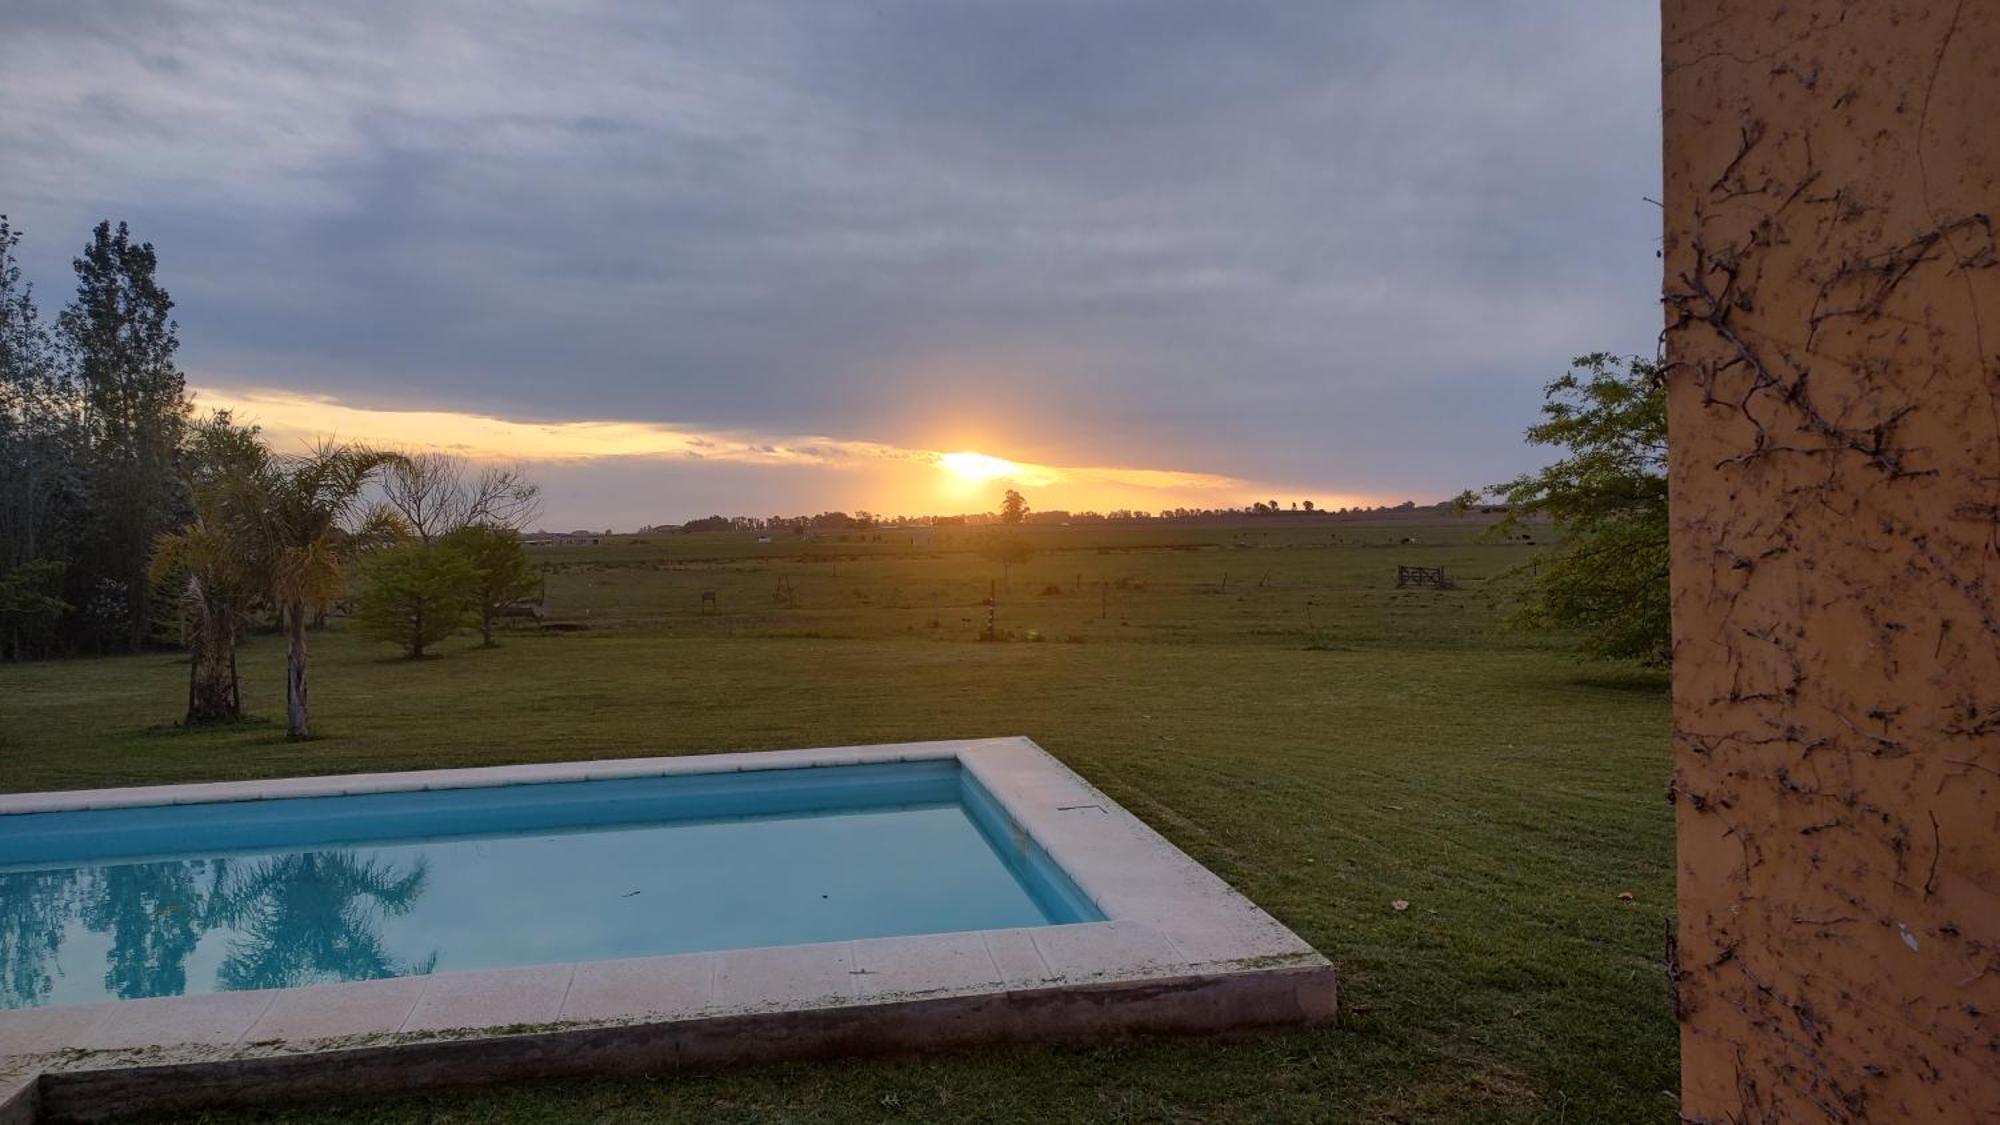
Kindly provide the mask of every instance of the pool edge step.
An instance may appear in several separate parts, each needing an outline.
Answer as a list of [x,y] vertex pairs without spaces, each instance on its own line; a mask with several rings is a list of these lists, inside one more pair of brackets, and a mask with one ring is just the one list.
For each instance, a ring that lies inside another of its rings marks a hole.
[[711,1016],[659,1022],[542,1029],[311,1052],[99,1068],[56,1064],[27,1082],[12,1100],[0,1087],[0,1125],[34,1122],[96,1122],[144,1114],[342,1098],[391,1096],[435,1089],[589,1077],[662,1077],[681,1070],[798,1059],[951,1051],[990,1043],[1100,1040],[1132,1035],[1228,1033],[1325,1025],[1337,1017],[1337,980],[1331,963],[1316,964],[876,1003]]

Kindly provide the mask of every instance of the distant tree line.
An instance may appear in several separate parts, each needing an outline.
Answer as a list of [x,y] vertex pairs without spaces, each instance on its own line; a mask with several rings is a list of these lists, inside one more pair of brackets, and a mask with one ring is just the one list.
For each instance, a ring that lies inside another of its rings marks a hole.
[[888,523],[902,523],[901,519],[890,521],[864,510],[850,514],[844,511],[828,511],[813,515],[756,517],[713,515],[688,521],[679,525],[660,525],[640,529],[655,532],[674,530],[686,532],[743,531],[764,531],[803,534],[809,530],[871,530]]
[[831,511],[812,515],[759,517],[712,515],[675,524],[641,526],[640,533],[685,532],[771,532],[803,535],[809,531],[961,526],[972,524],[1049,524],[1160,521],[1194,522],[1268,516],[1296,517],[1303,519],[1363,519],[1376,516],[1421,512],[1452,513],[1452,500],[1421,506],[1413,499],[1392,505],[1322,508],[1311,500],[1292,501],[1289,508],[1277,501],[1257,501],[1242,507],[1197,508],[1181,507],[1153,511],[1122,508],[1104,511],[1030,510],[1024,498],[1016,518],[1010,519],[1003,496],[1003,509],[997,513],[908,516],[885,516],[863,511]]

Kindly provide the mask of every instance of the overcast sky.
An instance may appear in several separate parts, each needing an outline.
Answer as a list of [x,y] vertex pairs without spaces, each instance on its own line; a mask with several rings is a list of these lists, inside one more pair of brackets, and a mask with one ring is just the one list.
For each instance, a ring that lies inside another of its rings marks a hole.
[[[406,435],[414,419],[470,453],[527,457],[550,485],[550,523],[622,527],[709,512],[954,508],[912,485],[931,452],[970,449],[1053,469],[1024,483],[1038,505],[1280,497],[1434,499],[1539,463],[1521,441],[1545,382],[1581,351],[1651,352],[1658,329],[1658,5],[1638,0],[1310,0],[1306,2],[862,2],[242,3],[8,0],[1,9],[0,206],[26,234],[21,256],[48,312],[69,294],[68,262],[97,218],[123,218],[157,247],[181,325],[184,368],[210,401],[247,404],[274,432],[303,429],[301,395],[339,404],[322,428]],[[501,423],[615,422],[657,440],[593,447],[595,430]],[[1092,491],[1062,469],[1171,471]],[[472,417],[484,438],[461,441],[455,416]]]

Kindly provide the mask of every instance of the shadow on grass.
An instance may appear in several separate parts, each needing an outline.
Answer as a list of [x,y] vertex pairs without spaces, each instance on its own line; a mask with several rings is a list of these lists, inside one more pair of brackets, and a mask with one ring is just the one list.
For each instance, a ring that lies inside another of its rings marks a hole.
[[150,737],[179,737],[267,731],[276,731],[282,736],[285,726],[276,720],[262,716],[246,715],[237,720],[208,722],[189,724],[183,720],[149,725],[141,728],[141,733]]
[[1629,669],[1593,670],[1571,677],[1567,682],[1572,685],[1597,690],[1642,693],[1665,693],[1671,688],[1671,673],[1663,669],[1627,668]]

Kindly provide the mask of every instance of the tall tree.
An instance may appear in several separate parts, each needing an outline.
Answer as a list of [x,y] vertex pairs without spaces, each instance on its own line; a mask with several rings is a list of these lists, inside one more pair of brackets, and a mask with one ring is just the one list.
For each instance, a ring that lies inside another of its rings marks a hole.
[[122,606],[110,610],[112,599],[99,598],[108,608],[99,617],[122,616],[122,636],[106,640],[132,650],[143,644],[151,625],[148,561],[155,538],[170,527],[184,504],[173,465],[190,414],[184,379],[175,362],[178,340],[169,293],[156,282],[157,254],[150,243],[133,243],[127,225],[101,222],[73,267],[77,278],[76,296],[57,318],[60,337],[82,391],[85,429],[91,444],[89,484],[96,520],[87,557],[100,577],[122,594]]
[[89,458],[81,423],[81,401],[58,356],[14,255],[21,234],[0,214],[0,630],[0,649],[13,659],[55,642],[56,626],[70,608],[64,597],[65,560],[74,557],[88,512],[81,473]]
[[40,490],[37,460],[33,442],[49,377],[54,369],[47,334],[33,299],[32,285],[24,281],[14,252],[21,237],[5,215],[0,215],[0,490],[0,574],[37,557]]
[[1029,510],[1028,505],[1021,493],[1013,489],[1009,489],[1004,492],[1000,513],[1001,521],[1006,524],[1013,525],[1022,523]]
[[456,530],[443,541],[445,546],[465,559],[474,571],[469,605],[477,619],[484,648],[493,646],[493,623],[509,606],[535,595],[539,585],[539,577],[529,561],[518,534],[511,530],[476,524]]
[[[1665,665],[1671,654],[1666,452],[1667,428],[1664,386],[1657,363],[1596,352],[1574,360],[1570,371],[1546,386],[1542,421],[1526,432],[1531,443],[1566,449],[1566,455],[1544,469],[1492,487],[1510,507],[1508,517],[1495,528],[1501,535],[1518,530],[1526,518],[1546,516],[1562,534],[1561,542],[1525,568],[1520,618],[1529,625],[1577,632],[1592,655]],[[1461,508],[1477,501],[1478,492],[1460,496]]]
[[405,533],[400,519],[385,509],[363,507],[363,494],[373,478],[398,457],[389,453],[326,442],[307,455],[277,461],[239,486],[247,492],[233,504],[265,596],[277,611],[287,639],[287,736],[295,740],[310,737],[307,625],[311,615],[339,598],[345,590],[347,565],[356,551],[372,544],[400,538]]

